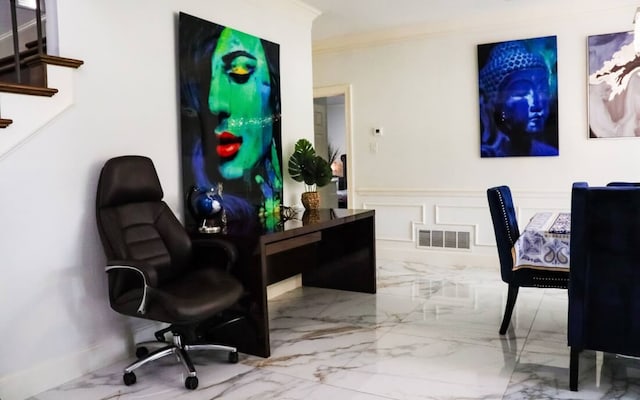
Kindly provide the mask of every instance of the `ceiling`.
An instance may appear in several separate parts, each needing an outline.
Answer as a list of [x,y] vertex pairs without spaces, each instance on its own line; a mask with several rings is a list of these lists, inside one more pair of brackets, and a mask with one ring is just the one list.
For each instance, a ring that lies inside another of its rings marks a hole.
[[[323,13],[313,22],[312,37],[314,41],[328,39],[336,37],[397,28],[402,26],[415,25],[446,20],[451,18],[490,13],[495,9],[508,7],[514,3],[521,3],[533,0],[301,0]],[[537,0],[536,3],[552,0]]]
[[551,10],[556,9],[560,3],[566,8],[579,10],[576,5],[584,6],[589,5],[603,7],[608,3],[625,4],[633,5],[639,2],[635,0],[616,0],[615,2],[598,0],[300,0],[323,13],[313,21],[312,36],[313,42],[344,36],[363,34],[368,32],[389,30],[406,26],[426,24],[446,21],[454,18],[460,20],[467,20],[478,17],[492,17],[497,12],[507,12],[514,11],[525,15],[535,9]]
[[[300,0],[322,13],[313,21],[312,38],[315,41],[376,31],[387,30],[407,26],[444,21],[453,18],[462,18],[483,15],[489,15],[498,10],[522,10],[531,5],[546,7],[552,7],[560,2],[571,3],[578,0]],[[9,0],[0,0],[0,35],[10,31],[11,23],[9,8]],[[18,8],[18,26],[34,18],[34,11]],[[579,0],[586,3],[598,2],[601,0]],[[630,0],[630,4],[637,0]]]

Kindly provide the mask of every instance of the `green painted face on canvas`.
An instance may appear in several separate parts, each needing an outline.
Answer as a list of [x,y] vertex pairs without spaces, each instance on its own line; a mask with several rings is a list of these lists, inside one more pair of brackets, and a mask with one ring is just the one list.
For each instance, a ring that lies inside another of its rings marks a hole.
[[211,83],[208,100],[210,111],[218,117],[218,123],[214,132],[218,141],[216,151],[220,161],[219,171],[224,179],[238,179],[246,176],[267,153],[272,141],[273,111],[269,102],[271,90],[269,71],[265,53],[259,38],[226,27],[221,34],[211,60]]

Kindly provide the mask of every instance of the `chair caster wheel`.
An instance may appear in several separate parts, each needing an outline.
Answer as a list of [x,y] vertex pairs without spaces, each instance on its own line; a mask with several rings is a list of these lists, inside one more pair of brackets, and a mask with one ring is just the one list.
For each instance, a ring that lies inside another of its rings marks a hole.
[[239,358],[238,353],[237,351],[232,351],[234,352],[230,352],[228,356],[228,360],[230,363],[234,363],[234,364],[238,362]]
[[197,388],[198,386],[198,378],[196,377],[187,377],[185,380],[185,387],[190,390],[193,390]]
[[125,373],[123,376],[123,381],[126,386],[128,386],[132,385],[136,383],[136,375],[132,372],[128,372],[130,373]]
[[145,347],[143,346],[138,348],[137,347],[135,354],[138,359],[141,359],[145,357],[149,354],[149,350]]

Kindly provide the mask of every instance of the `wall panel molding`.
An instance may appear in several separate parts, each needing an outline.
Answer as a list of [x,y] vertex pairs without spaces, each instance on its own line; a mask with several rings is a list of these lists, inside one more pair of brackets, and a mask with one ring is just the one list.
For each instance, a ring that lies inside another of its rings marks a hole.
[[[359,188],[354,191],[361,196],[389,196],[412,197],[416,196],[445,197],[458,197],[481,198],[486,202],[486,189],[477,190],[467,189],[435,189],[413,188]],[[520,189],[511,186],[512,194],[528,198],[551,199],[559,199],[570,198],[570,187],[566,192],[562,191],[535,191],[524,189]]]
[[[431,258],[436,253],[441,257],[449,257],[452,262],[463,259],[467,261],[476,257],[485,264],[496,256],[494,233],[487,202],[485,190],[425,189],[381,189],[368,188],[355,190],[364,209],[376,209],[376,238],[381,250],[388,256],[412,260],[419,258],[421,254],[429,254]],[[512,190],[518,219],[521,229],[537,211],[567,211],[570,206],[570,191],[565,192]],[[471,249],[462,257],[459,249],[426,248],[418,246],[417,233],[419,229],[435,230],[470,231]]]
[[[362,202],[364,209],[376,209],[376,239],[380,240],[415,243],[416,239],[414,225],[417,223],[424,224],[426,212],[424,204],[410,204],[390,202],[372,201],[372,202]],[[385,228],[382,232],[378,227],[378,221],[382,218],[385,222]],[[394,218],[389,218],[384,214],[393,214]],[[415,219],[411,219],[410,214],[414,214]],[[402,235],[404,228],[407,228],[403,235]]]

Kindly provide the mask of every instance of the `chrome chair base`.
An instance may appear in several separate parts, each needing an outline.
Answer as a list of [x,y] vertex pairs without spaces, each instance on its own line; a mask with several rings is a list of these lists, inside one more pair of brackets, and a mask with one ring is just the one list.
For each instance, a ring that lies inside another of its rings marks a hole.
[[[185,387],[192,390],[197,388],[198,384],[197,374],[192,361],[188,353],[190,351],[212,350],[229,352],[228,359],[230,363],[238,363],[238,353],[237,348],[231,346],[216,344],[183,344],[181,335],[174,333],[171,342],[163,341],[149,341],[136,344],[136,355],[139,359],[125,368],[123,372],[123,380],[126,386],[136,383],[136,378],[133,371],[142,366],[148,363],[165,357],[171,355],[175,355],[187,372],[187,376],[185,380]],[[159,347],[159,348],[149,353],[148,348]]]

